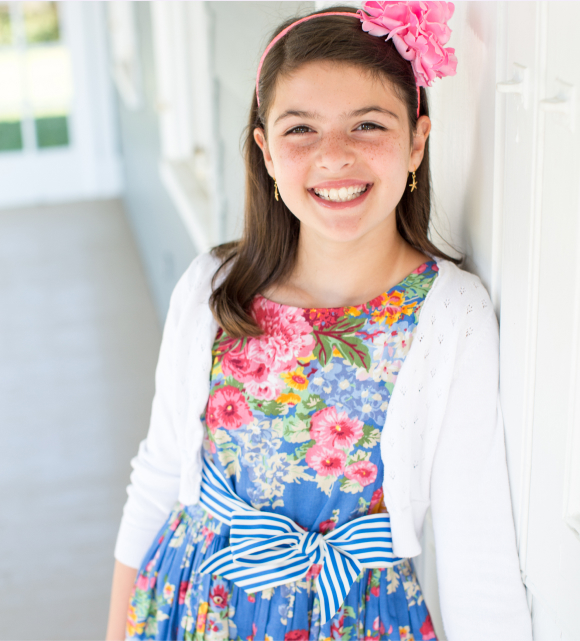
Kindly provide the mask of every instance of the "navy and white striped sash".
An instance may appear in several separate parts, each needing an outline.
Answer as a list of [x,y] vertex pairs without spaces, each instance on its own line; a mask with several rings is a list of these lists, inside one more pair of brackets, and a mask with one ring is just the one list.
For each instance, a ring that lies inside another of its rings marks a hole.
[[393,556],[390,519],[386,513],[363,516],[347,523],[324,535],[305,531],[290,519],[282,515],[263,512],[255,509],[239,498],[228,485],[212,461],[206,458],[203,467],[200,501],[211,514],[230,527],[230,546],[214,554],[200,566],[200,572],[220,575],[232,581],[247,592],[255,592],[301,579],[313,564],[322,564],[316,585],[320,603],[322,625],[330,620],[339,609],[363,568],[381,568],[394,565],[404,559]]

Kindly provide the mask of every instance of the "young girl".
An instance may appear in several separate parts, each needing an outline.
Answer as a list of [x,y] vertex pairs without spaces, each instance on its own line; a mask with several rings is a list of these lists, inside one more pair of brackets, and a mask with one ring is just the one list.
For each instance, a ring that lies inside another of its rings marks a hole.
[[426,509],[432,509],[442,614],[448,641],[530,641],[531,623],[519,570],[511,509],[498,390],[498,324],[487,292],[477,277],[462,270],[428,239],[430,208],[428,86],[434,78],[455,73],[453,49],[446,49],[453,4],[441,2],[366,2],[363,13],[341,6],[281,25],[260,62],[245,148],[247,186],[243,237],[193,261],[172,295],[158,365],[150,431],[134,460],[128,499],[118,539],[108,638],[279,641],[342,639],[420,640],[436,638],[411,560],[422,551],[419,543]]

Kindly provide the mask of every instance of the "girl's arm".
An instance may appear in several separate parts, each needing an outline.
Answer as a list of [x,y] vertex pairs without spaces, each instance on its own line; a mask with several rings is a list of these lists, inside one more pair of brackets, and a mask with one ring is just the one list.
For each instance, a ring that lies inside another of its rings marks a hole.
[[173,292],[164,329],[155,376],[155,389],[147,438],[140,443],[138,453],[131,461],[132,471],[128,488],[128,499],[125,505],[115,548],[115,559],[130,567],[138,567],[177,500],[179,491],[181,466],[181,456],[175,405],[179,384],[176,378],[176,352],[180,347],[183,351],[187,347],[180,343],[178,332],[179,315],[184,288],[182,279]]
[[497,320],[490,304],[490,313],[466,340],[470,342],[458,357],[432,469],[431,500],[442,615],[448,641],[483,641],[509,639],[515,641],[532,641],[531,623],[519,566],[506,460],[503,421],[499,396],[499,336]]
[[106,636],[106,641],[123,641],[125,637],[129,600],[136,577],[137,573],[137,569],[128,566],[116,560],[114,571],[108,624]]

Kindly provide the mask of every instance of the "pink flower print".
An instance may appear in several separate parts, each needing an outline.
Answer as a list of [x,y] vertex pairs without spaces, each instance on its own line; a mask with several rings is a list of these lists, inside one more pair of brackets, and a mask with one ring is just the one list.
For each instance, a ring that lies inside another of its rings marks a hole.
[[311,579],[316,579],[319,575],[322,569],[322,565],[320,564],[312,564],[308,570],[305,577],[306,580]]
[[375,481],[377,476],[377,466],[369,461],[359,461],[346,467],[344,474],[348,479],[358,481],[363,486],[369,485]]
[[306,461],[307,465],[316,471],[320,476],[329,476],[327,475],[338,476],[343,472],[346,459],[346,455],[343,451],[321,445],[315,445],[308,450],[306,456]]
[[216,585],[210,593],[210,597],[216,607],[221,608],[226,607],[228,600],[228,593],[225,589],[223,585]]
[[[381,618],[377,616],[374,621],[372,626],[374,631],[378,631],[381,637],[385,634],[385,630],[384,625],[380,619]],[[376,596],[378,596],[378,586],[377,588],[377,592]]]
[[377,308],[382,306],[384,301],[383,298],[383,294],[381,294],[368,302],[366,306],[369,308]]
[[323,535],[335,529],[336,525],[336,522],[330,519],[324,521],[319,524],[319,533],[323,534]]
[[254,641],[255,636],[257,631],[257,627],[255,623],[253,623],[252,626],[252,635],[250,635],[246,637],[246,641]]
[[315,440],[317,444],[348,449],[363,436],[363,423],[358,419],[353,419],[349,418],[346,412],[337,412],[336,408],[332,407],[328,407],[317,412],[312,416],[310,432],[311,438]]
[[149,586],[149,581],[148,577],[143,574],[139,574],[136,584],[136,588],[144,591],[148,590]]
[[206,410],[205,419],[206,424],[209,430],[213,433],[220,427],[220,423],[217,414],[217,409],[213,401],[213,396],[210,396]]
[[268,367],[271,372],[279,372],[292,369],[296,366],[298,358],[308,356],[314,347],[314,338],[310,324],[305,321],[303,310],[293,307],[279,305],[260,296],[255,298],[252,307],[252,313],[257,323],[263,331],[262,336],[249,340],[246,348],[248,357],[257,363],[262,363]]
[[178,598],[178,603],[182,606],[185,602],[186,595],[188,586],[188,581],[182,581],[180,584]]
[[214,537],[214,533],[205,526],[203,526],[202,529],[202,536],[209,545],[212,541]]
[[384,496],[383,489],[379,488],[373,492],[369,505],[368,514],[372,514],[383,513],[387,512],[387,510],[384,501]]
[[412,273],[416,274],[420,274],[424,272],[427,268],[426,264],[424,263],[421,265],[412,272]]
[[337,622],[331,622],[331,639],[335,640],[339,640],[343,638],[344,616],[344,612],[345,611],[341,610],[341,614],[339,617]]
[[241,391],[232,386],[227,386],[215,389],[209,400],[206,415],[206,423],[213,433],[217,427],[223,427],[228,430],[232,429],[236,429],[252,421],[252,414],[245,398]]
[[310,638],[309,631],[305,629],[299,629],[286,632],[284,637],[284,641],[306,641]]
[[372,586],[371,589],[371,594],[376,597],[379,597],[380,593],[380,586],[376,585],[378,586]]
[[268,377],[270,372],[265,364],[253,361],[248,356],[247,349],[240,351],[230,351],[225,354],[222,361],[222,371],[225,376],[231,376],[239,382],[248,382],[253,381],[260,382],[265,381]]
[[340,316],[342,316],[344,312],[344,308],[330,308],[326,309],[323,308],[319,309],[308,309],[305,313],[306,319],[311,326],[321,326],[328,327],[335,324]]
[[427,617],[421,627],[420,630],[423,639],[426,640],[436,639],[436,636],[433,627],[431,619],[429,614],[427,614]]
[[277,374],[272,374],[265,380],[261,382],[253,381],[247,382],[245,385],[245,390],[247,394],[256,398],[266,400],[272,400],[277,399],[284,387],[284,383]]

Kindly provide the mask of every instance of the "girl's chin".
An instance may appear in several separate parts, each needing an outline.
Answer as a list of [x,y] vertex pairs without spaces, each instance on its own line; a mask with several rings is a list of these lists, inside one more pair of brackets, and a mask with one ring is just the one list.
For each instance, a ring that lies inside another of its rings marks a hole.
[[307,234],[313,242],[318,244],[326,242],[335,243],[343,243],[356,242],[365,239],[375,242],[379,237],[388,235],[390,226],[386,226],[386,221],[370,221],[360,214],[346,215],[344,211],[340,216],[332,217],[326,216],[322,217],[318,216],[310,225],[308,220],[301,220],[301,234]]

